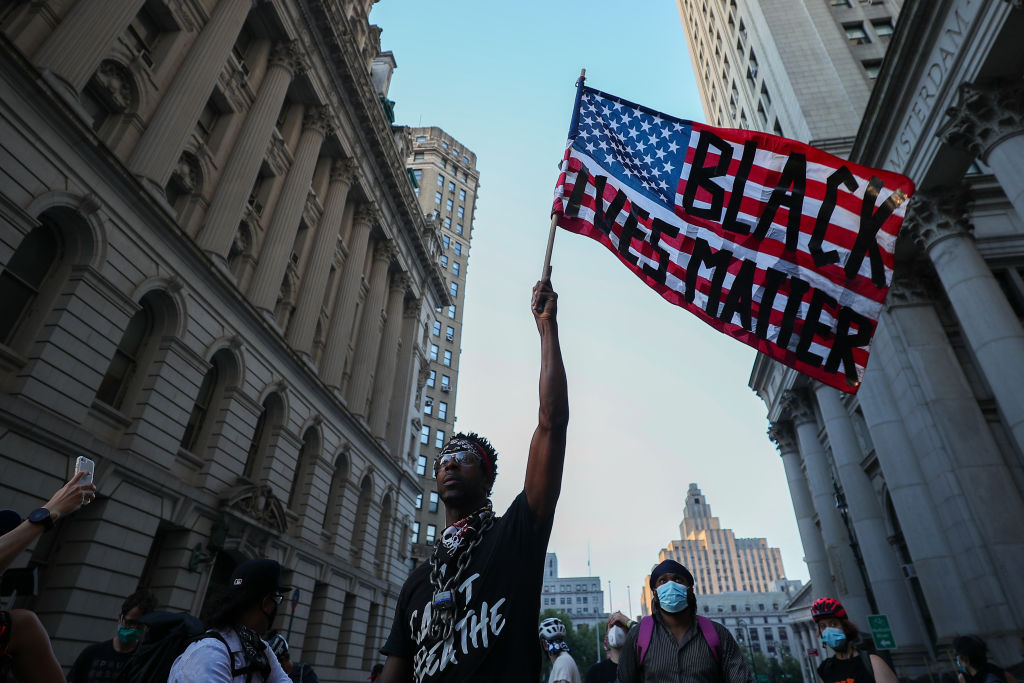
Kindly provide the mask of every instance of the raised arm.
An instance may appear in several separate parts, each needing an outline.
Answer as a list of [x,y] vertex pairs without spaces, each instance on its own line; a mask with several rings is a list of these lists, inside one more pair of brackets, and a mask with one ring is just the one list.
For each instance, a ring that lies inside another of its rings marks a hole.
[[[49,512],[54,522],[60,517],[76,510],[95,496],[96,486],[91,483],[85,484],[79,483],[85,473],[79,472],[50,498],[44,506]],[[4,570],[8,565],[44,531],[44,526],[25,521],[6,534],[0,536],[0,573]]]
[[541,344],[541,362],[539,386],[539,409],[538,424],[531,442],[526,472],[525,489],[528,504],[538,522],[551,522],[560,491],[566,444],[566,433],[569,415],[566,377],[559,343],[557,321],[557,294],[552,290],[549,276],[534,286],[531,307],[539,331]]

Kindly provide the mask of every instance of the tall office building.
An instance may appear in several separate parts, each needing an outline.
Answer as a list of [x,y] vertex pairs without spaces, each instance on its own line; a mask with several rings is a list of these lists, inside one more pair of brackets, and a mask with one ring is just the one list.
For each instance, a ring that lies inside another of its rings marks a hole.
[[[697,484],[691,483],[686,494],[682,520],[679,526],[680,539],[671,541],[659,554],[659,562],[669,559],[682,563],[693,574],[698,591],[703,595],[735,591],[767,592],[773,589],[774,581],[786,578],[779,548],[768,547],[766,538],[737,538],[733,530],[721,527],[720,519],[712,515],[711,508]],[[645,613],[649,613],[651,597],[649,583],[645,579],[642,596]]]
[[806,142],[841,156],[848,152],[886,50],[902,0],[677,0],[707,123],[717,126],[755,129]]
[[[856,162],[905,174],[918,184],[896,245],[893,282],[871,346],[871,357],[857,395],[842,394],[759,355],[748,383],[767,404],[771,435],[782,457],[812,584],[802,603],[827,594],[839,598],[862,628],[869,613],[886,613],[897,645],[891,652],[898,673],[912,676],[945,661],[953,637],[971,632],[988,641],[993,659],[1005,665],[1021,661],[1024,593],[1018,571],[1024,561],[1024,353],[1024,101],[1024,7],[1008,0],[906,0],[902,5],[851,0],[782,0],[722,3],[685,0],[681,5],[684,27],[716,16],[714,35],[741,47],[760,16],[785,11],[801,29],[796,35],[784,24],[768,22],[756,30],[763,54],[805,51],[820,58],[761,63],[744,106],[757,105],[748,96],[781,81],[819,86],[827,96],[807,101],[768,91],[784,134],[813,142],[850,140],[834,147]],[[732,80],[712,81],[721,61],[709,65],[704,98],[709,113],[730,100]],[[787,129],[782,112],[788,110],[826,133]],[[715,46],[693,47],[697,72],[702,75]],[[854,58],[873,44],[886,50],[882,64]],[[844,40],[850,59],[825,59],[820,46],[831,45],[837,53]],[[832,22],[807,20],[827,12]]]
[[379,29],[368,24],[366,0],[251,2],[247,0],[65,0],[58,2],[0,4],[0,418],[0,501],[27,514],[71,477],[76,455],[96,461],[97,500],[57,524],[12,564],[39,566],[39,595],[15,601],[39,614],[62,665],[69,666],[84,645],[108,636],[123,598],[141,586],[154,591],[160,607],[200,614],[240,561],[261,556],[278,559],[299,595],[290,630],[293,658],[313,664],[322,681],[361,680],[376,661],[408,567],[409,540],[420,484],[414,471],[420,443],[413,425],[429,324],[451,303],[438,226],[423,217],[405,166],[411,142],[405,130],[391,126],[384,103],[394,58],[380,51]]
[[571,618],[573,626],[578,629],[587,626],[597,629],[603,635],[609,614],[604,611],[604,597],[600,577],[596,576],[578,577],[559,577],[557,554],[553,553],[546,554],[541,603],[541,610],[552,609],[563,612]]
[[425,390],[419,438],[420,450],[415,469],[421,491],[417,499],[416,521],[413,526],[413,561],[418,562],[429,557],[436,537],[445,527],[444,507],[439,501],[432,465],[446,439],[457,432],[455,411],[468,264],[479,175],[476,169],[476,155],[446,132],[436,127],[411,128],[412,147],[406,162],[414,179],[421,210],[439,225],[442,245],[439,263],[451,303],[434,311],[429,321],[428,357],[423,369],[425,376]]

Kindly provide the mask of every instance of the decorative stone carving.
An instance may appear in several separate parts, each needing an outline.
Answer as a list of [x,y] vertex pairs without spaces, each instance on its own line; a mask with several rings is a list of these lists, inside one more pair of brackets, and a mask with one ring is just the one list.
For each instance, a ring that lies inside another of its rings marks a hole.
[[379,214],[375,203],[371,201],[360,204],[355,213],[354,220],[358,223],[373,223],[379,221]]
[[202,184],[201,166],[197,157],[191,153],[186,151],[181,154],[173,174],[179,186],[183,192],[190,194],[194,193]]
[[357,172],[357,166],[353,159],[347,158],[339,158],[333,162],[331,170],[330,183],[344,183],[350,185]]
[[316,131],[326,136],[331,127],[329,110],[323,107],[314,107],[305,113],[303,121],[303,130],[307,129]]
[[281,42],[274,45],[269,61],[270,65],[275,65],[282,66],[289,70],[293,76],[303,72],[306,67],[304,59],[297,42],[293,41]]
[[93,78],[103,93],[108,104],[113,111],[120,113],[134,108],[136,100],[136,89],[133,76],[128,68],[118,62],[111,60],[104,60],[100,65]]
[[[417,395],[419,395],[426,384],[430,371],[429,365],[425,362],[421,362],[417,378]],[[420,361],[426,361],[422,357]]]
[[274,494],[269,485],[249,485],[233,491],[223,501],[223,507],[250,519],[261,525],[282,534],[287,531],[288,524],[284,506]]
[[384,239],[379,242],[376,245],[374,253],[374,261],[386,261],[390,262],[396,258],[398,254],[398,250],[394,242],[389,239]]
[[969,236],[973,228],[970,222],[967,208],[969,197],[965,188],[937,188],[924,192],[918,192],[912,198],[901,230],[926,252],[942,240],[950,237]]
[[1024,133],[1024,81],[996,80],[985,84],[962,83],[958,91],[958,103],[946,111],[950,119],[940,131],[941,138],[950,144],[967,150],[986,161],[991,150],[1006,138]]
[[886,306],[913,305],[927,304],[933,302],[934,298],[931,292],[938,291],[938,285],[934,283],[934,277],[922,267],[914,267],[910,263],[894,270],[894,275],[886,301]]
[[772,422],[767,432],[768,436],[771,441],[775,443],[777,448],[780,452],[797,450],[796,436],[790,423],[781,421]]
[[791,420],[794,425],[798,425],[815,421],[815,416],[813,407],[808,397],[801,391],[792,389],[785,392],[782,397],[783,414]]
[[403,292],[408,290],[412,282],[412,277],[406,272],[403,271],[396,273],[391,277],[390,288],[393,291],[399,291]]
[[404,303],[404,318],[417,318],[422,307],[423,301],[423,296],[420,297],[415,297],[407,298]]

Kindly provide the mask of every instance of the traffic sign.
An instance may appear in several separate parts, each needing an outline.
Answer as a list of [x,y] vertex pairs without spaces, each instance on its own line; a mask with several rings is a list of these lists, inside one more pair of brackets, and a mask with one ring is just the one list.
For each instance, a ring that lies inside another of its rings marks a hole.
[[868,621],[872,634],[876,649],[887,650],[896,648],[896,643],[889,623],[888,616],[883,614],[868,615]]

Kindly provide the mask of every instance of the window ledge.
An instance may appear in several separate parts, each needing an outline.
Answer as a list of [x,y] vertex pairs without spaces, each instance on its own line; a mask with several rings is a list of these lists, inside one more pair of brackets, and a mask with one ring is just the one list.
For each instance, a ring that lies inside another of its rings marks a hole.
[[27,359],[6,345],[0,343],[0,373],[7,374],[12,374],[21,370],[27,364]]
[[103,425],[118,430],[122,430],[131,425],[131,419],[119,410],[101,400],[95,399],[91,407],[91,414],[100,421]]

